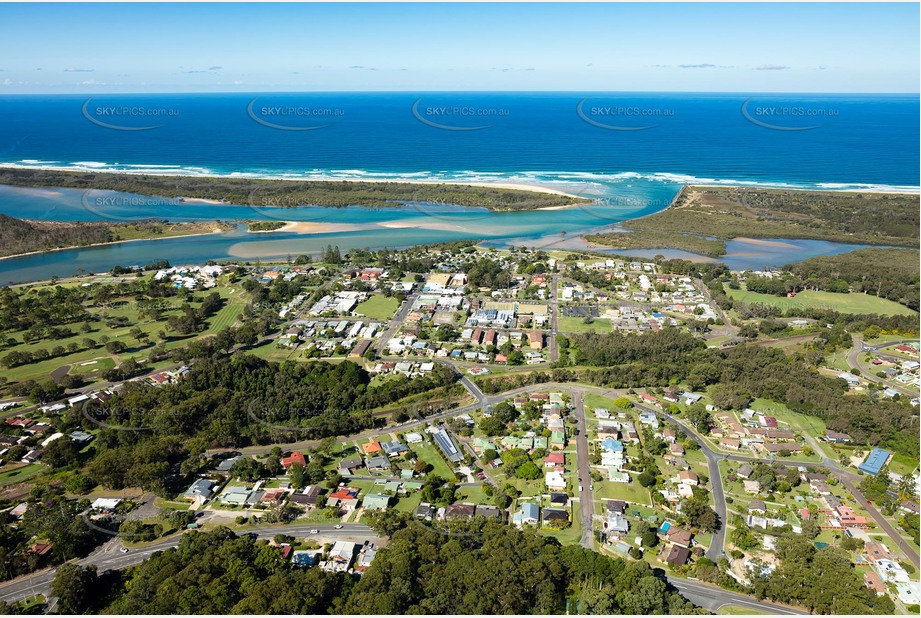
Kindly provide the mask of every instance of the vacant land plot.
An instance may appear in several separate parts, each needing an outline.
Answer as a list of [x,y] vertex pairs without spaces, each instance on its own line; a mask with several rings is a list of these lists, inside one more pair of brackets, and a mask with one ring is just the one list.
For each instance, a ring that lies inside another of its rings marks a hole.
[[648,490],[640,485],[634,478],[631,483],[621,483],[606,481],[593,483],[594,487],[593,496],[602,500],[622,500],[633,504],[637,503],[647,505],[650,503],[650,499]]
[[561,316],[558,319],[558,328],[560,332],[579,333],[595,332],[600,333],[607,333],[612,331],[612,327],[611,322],[607,320],[595,319],[590,323],[586,323],[583,318]]
[[398,299],[391,297],[386,297],[382,295],[373,295],[367,300],[357,305],[355,311],[373,320],[386,321],[391,318],[399,305]]
[[435,445],[427,443],[423,444],[416,444],[410,445],[411,450],[417,455],[417,458],[422,460],[432,466],[432,471],[428,474],[433,474],[442,478],[454,480],[454,472],[448,465]]
[[744,289],[735,290],[726,288],[726,292],[732,298],[746,303],[753,304],[757,303],[785,308],[812,308],[829,309],[843,313],[858,314],[905,315],[916,315],[914,311],[895,302],[874,296],[858,293],[851,293],[847,294],[807,290],[799,293],[793,298],[781,297],[765,294],[750,292]]

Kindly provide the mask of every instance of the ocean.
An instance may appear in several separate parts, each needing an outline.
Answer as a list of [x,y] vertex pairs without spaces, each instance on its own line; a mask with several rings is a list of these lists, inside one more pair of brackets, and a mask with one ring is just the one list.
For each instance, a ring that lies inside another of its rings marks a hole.
[[[35,191],[0,188],[0,212],[11,216],[59,220],[129,219],[152,215],[183,219],[275,218],[347,223],[358,228],[344,234],[310,236],[291,234],[256,235],[234,232],[223,238],[155,241],[150,252],[174,256],[174,262],[199,260],[206,244],[210,258],[279,257],[294,252],[314,252],[332,241],[345,248],[395,246],[464,238],[482,238],[494,243],[544,239],[594,229],[663,209],[685,183],[876,191],[919,192],[919,99],[910,95],[787,95],[648,93],[294,93],[288,94],[105,95],[93,96],[0,96],[0,165],[82,170],[266,177],[471,181],[531,184],[605,200],[602,204],[577,210],[511,213],[418,204],[392,209],[261,209],[255,212],[242,206],[125,202],[116,213],[87,207],[86,194],[64,190]],[[55,256],[53,268],[34,256],[0,261],[0,281],[27,280],[36,276],[73,274],[74,260],[85,260],[87,270],[125,263],[127,248],[98,247]],[[128,253],[140,264],[146,257],[142,243],[133,243]],[[822,246],[814,251],[833,252],[850,249]],[[770,254],[771,265],[786,257]]]

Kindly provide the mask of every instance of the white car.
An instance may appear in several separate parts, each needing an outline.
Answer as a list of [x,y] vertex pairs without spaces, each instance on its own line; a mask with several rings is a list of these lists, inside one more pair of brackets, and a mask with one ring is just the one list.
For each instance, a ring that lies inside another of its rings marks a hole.
[[129,549],[125,547],[121,547],[123,548],[120,548],[120,552],[123,553],[128,553],[129,551]]
[[343,527],[343,525],[342,524],[338,524],[333,527],[336,529],[342,529]]
[[312,529],[311,531],[310,529],[310,534],[318,534],[319,532],[319,530],[317,529]]

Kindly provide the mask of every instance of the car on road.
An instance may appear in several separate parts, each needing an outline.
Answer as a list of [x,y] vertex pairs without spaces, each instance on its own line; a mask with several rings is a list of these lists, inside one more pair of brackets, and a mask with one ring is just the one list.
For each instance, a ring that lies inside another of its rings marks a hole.
[[583,490],[583,486],[581,485],[579,485],[579,489],[578,487],[580,494]]
[[311,529],[310,532],[310,534],[318,534],[319,532],[319,530],[317,529]]
[[129,551],[129,549],[125,547],[121,547],[123,548],[120,548],[120,552],[123,553],[128,553]]
[[343,525],[342,524],[338,524],[333,527],[336,529],[342,529],[343,527]]

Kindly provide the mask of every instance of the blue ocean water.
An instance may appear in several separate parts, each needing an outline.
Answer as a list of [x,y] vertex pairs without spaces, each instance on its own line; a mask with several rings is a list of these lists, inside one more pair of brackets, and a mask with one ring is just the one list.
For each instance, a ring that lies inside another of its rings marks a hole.
[[[257,94],[49,96],[0,96],[0,165],[141,173],[301,178],[386,179],[500,182],[543,186],[602,200],[597,204],[559,211],[491,212],[485,209],[411,203],[401,208],[274,208],[185,202],[180,204],[104,192],[0,188],[0,213],[25,218],[69,221],[110,219],[120,221],[152,217],[176,219],[271,219],[320,222],[339,226],[311,233],[249,234],[241,230],[221,235],[136,242],[0,260],[0,283],[73,275],[77,268],[96,273],[120,265],[146,264],[168,254],[172,263],[195,263],[210,259],[255,259],[318,252],[329,243],[344,249],[394,247],[457,239],[479,239],[497,246],[526,243],[539,246],[575,247],[577,234],[664,209],[684,183],[731,184],[817,189],[919,191],[919,99],[909,95],[843,95],[464,93],[324,93],[316,94]],[[793,240],[788,247],[772,250],[732,246],[724,261],[732,268],[757,268],[857,248],[852,245]],[[688,257],[680,252],[649,251],[653,254]]]
[[54,96],[0,96],[0,163],[189,173],[358,176],[371,175],[478,179],[515,178],[549,182],[602,180],[620,175],[664,182],[711,181],[751,182],[787,186],[834,188],[892,186],[916,188],[919,184],[919,100],[912,95],[760,95],[738,94],[382,93],[248,94]]

